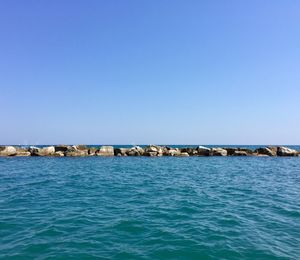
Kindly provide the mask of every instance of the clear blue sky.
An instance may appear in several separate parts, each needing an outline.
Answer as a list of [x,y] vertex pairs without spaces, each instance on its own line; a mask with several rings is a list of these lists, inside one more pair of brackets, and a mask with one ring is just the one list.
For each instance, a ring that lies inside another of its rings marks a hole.
[[55,143],[120,144],[160,143],[167,144],[300,144],[300,1],[292,0],[211,1],[171,0],[143,1],[139,0],[99,1],[69,0],[27,1],[1,0],[0,5],[0,144],[48,144]]

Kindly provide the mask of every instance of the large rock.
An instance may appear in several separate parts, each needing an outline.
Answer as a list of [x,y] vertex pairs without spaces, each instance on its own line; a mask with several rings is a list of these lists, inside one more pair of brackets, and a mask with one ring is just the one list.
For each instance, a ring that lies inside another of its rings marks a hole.
[[0,146],[0,156],[13,156],[17,154],[16,148],[12,146]]
[[193,155],[197,155],[198,153],[198,152],[197,148],[187,147],[183,147],[185,148],[180,148],[181,153],[189,153],[187,154],[191,156]]
[[54,154],[55,152],[55,148],[54,146],[51,146],[47,147],[40,148],[36,147],[30,147],[29,150],[30,151],[32,156],[50,156]]
[[277,154],[277,148],[273,149],[269,147],[262,147],[257,149],[253,152],[256,153],[258,155],[276,156]]
[[163,150],[163,155],[166,156],[179,156],[181,153],[180,149],[176,148],[165,147]]
[[134,146],[130,148],[129,148],[126,153],[129,156],[140,156],[144,154],[144,149],[139,146]]
[[278,147],[277,151],[277,155],[280,156],[296,156],[300,153],[296,150],[285,147]]
[[77,157],[88,156],[88,150],[80,150],[74,149],[70,149],[64,153],[66,155],[64,156],[73,157]]
[[209,155],[214,156],[227,156],[227,150],[226,150],[222,148],[212,148],[210,151]]
[[155,145],[149,145],[144,148],[144,155],[147,156],[162,156],[163,154],[163,147]]
[[61,151],[58,151],[53,154],[51,155],[57,157],[61,157],[65,156],[65,153]]
[[16,156],[31,156],[31,153],[27,150],[29,149],[18,147],[16,149]]
[[148,156],[153,157],[154,156],[158,156],[158,153],[156,152],[148,152],[148,151],[144,153],[144,156]]
[[97,150],[95,147],[92,147],[88,149],[88,155],[90,156],[94,156],[96,154]]
[[277,155],[277,153],[278,147],[274,146],[268,146],[267,148],[271,150],[273,154]]
[[84,151],[90,149],[85,145],[75,145],[74,148],[75,146],[77,150],[83,150]]
[[32,156],[38,156],[38,155],[40,148],[34,146],[29,146],[31,147],[27,150],[31,153]]
[[211,149],[203,146],[199,146],[196,148],[197,154],[197,155],[202,156],[209,156],[210,154]]
[[229,147],[226,147],[222,149],[225,149],[227,151],[227,155],[230,156],[237,156],[242,155],[243,157],[243,154],[250,155],[251,155],[253,154],[253,150],[246,148]]
[[97,156],[114,156],[114,150],[113,146],[101,146],[99,150],[96,153]]
[[230,156],[234,155],[235,152],[238,151],[238,148],[232,147],[224,147],[226,148],[222,148],[225,149],[227,151],[227,155]]
[[55,150],[54,146],[48,146],[50,147],[45,147],[41,149],[40,150],[40,155],[49,156],[55,153]]
[[67,151],[63,152],[66,154],[64,155],[71,156],[69,155],[76,156],[85,156],[89,155],[89,152],[90,148],[89,148],[85,145],[73,145],[71,146],[67,146]]
[[238,151],[246,152],[247,154],[248,155],[252,155],[253,154],[253,150],[246,148],[238,148]]
[[70,146],[64,145],[56,145],[55,148],[55,152],[66,152],[69,148],[70,150]]
[[127,152],[129,151],[129,148],[115,148],[114,151],[114,155],[117,156],[127,156]]

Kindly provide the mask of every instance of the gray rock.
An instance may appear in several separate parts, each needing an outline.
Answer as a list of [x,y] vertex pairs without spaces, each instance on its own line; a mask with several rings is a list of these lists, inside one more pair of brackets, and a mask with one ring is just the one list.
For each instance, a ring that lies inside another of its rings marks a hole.
[[144,149],[139,146],[134,146],[130,148],[129,148],[126,153],[129,156],[140,156],[144,154]]
[[94,156],[96,153],[97,149],[94,147],[92,147],[88,149],[88,155],[90,156]]
[[277,151],[273,149],[271,149],[268,147],[262,147],[257,149],[253,152],[259,155],[275,156],[277,155]]
[[197,154],[197,155],[202,156],[209,156],[210,154],[211,149],[203,146],[199,146],[196,148]]
[[114,150],[113,146],[101,146],[99,150],[96,153],[97,156],[114,156]]
[[48,146],[50,147],[45,147],[41,149],[40,150],[40,155],[44,156],[48,156],[53,154],[55,153],[55,149],[54,146]]
[[68,150],[66,153],[65,151],[65,156],[71,157],[75,157],[88,156],[88,150],[73,150],[72,149]]
[[61,157],[65,156],[65,153],[61,151],[58,151],[56,152],[51,156],[59,157]]
[[[227,151],[227,155],[230,156],[238,156],[238,154],[242,154],[246,153],[246,155],[252,155],[253,153],[254,152],[250,149],[246,148],[228,147],[225,147],[227,148],[222,148],[225,149]],[[238,153],[238,151],[242,152],[244,153]]]
[[198,153],[198,152],[197,148],[187,147],[183,148],[180,149],[181,153],[187,153],[191,156],[193,155],[197,155]]
[[163,155],[168,156],[178,156],[182,153],[181,152],[178,148],[172,148],[164,150]]
[[38,156],[38,155],[40,148],[32,146],[29,146],[31,147],[27,150],[31,153],[32,156]]
[[277,154],[278,147],[272,146],[268,146],[267,148],[271,150],[276,156]]
[[127,156],[127,152],[129,151],[129,148],[115,148],[114,151],[114,155],[117,156]]
[[37,147],[30,147],[29,150],[32,156],[50,156],[54,154],[55,152],[55,150],[54,146],[50,146],[48,147],[39,148]]
[[238,150],[236,151],[231,155],[234,156],[247,156],[250,154],[245,151],[240,151]]
[[64,145],[56,145],[55,148],[55,152],[66,152],[69,148],[70,150],[70,146]]
[[253,150],[246,148],[238,148],[238,151],[246,152],[247,154],[248,155],[252,155],[253,154]]
[[29,149],[17,147],[16,150],[16,156],[31,156],[31,153],[27,150]]
[[149,151],[146,152],[145,150],[144,155],[144,156],[148,156],[153,157],[154,156],[158,156],[158,152],[147,152]]
[[42,156],[49,156],[55,153],[55,149],[54,146],[48,146],[50,147],[45,147],[40,149],[39,151],[39,155]]
[[297,156],[299,152],[296,150],[285,147],[278,147],[277,154],[279,156]]
[[90,149],[85,145],[75,145],[74,147],[78,150],[85,150],[83,151]]
[[226,147],[222,149],[225,149],[227,151],[227,155],[232,156],[237,150],[238,152],[238,148],[232,147]]
[[163,151],[163,147],[155,145],[148,145],[150,146],[146,146],[144,149],[145,152],[154,152],[161,153],[162,155]]
[[147,146],[144,148],[145,152],[158,152],[160,148],[161,147],[158,147],[154,145],[149,145],[151,146]]
[[0,146],[0,156],[13,156],[17,154],[16,148],[12,146]]
[[227,156],[227,151],[225,149],[219,148],[213,148],[210,150],[210,154],[208,155],[215,156]]
[[149,145],[151,146],[146,146],[144,149],[144,155],[147,156],[162,156],[163,154],[163,147],[155,145]]

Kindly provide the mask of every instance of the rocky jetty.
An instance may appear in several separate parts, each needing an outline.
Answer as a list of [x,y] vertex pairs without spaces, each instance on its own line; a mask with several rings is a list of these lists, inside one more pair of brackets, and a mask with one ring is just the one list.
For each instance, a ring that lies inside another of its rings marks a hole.
[[32,147],[27,148],[16,146],[0,146],[0,156],[40,156],[63,157],[65,156],[70,157],[103,156],[107,157],[112,156],[146,156],[150,157],[173,156],[181,157],[196,156],[270,156],[274,157],[277,156],[284,157],[289,156],[300,157],[300,151],[282,146],[275,146],[261,147],[254,150],[241,147],[217,147],[211,148],[203,146],[193,147],[181,147],[179,148],[166,146],[150,145],[142,147],[138,146],[133,146],[129,148],[115,148],[112,146],[91,147],[83,145],[54,145],[56,146],[38,147],[30,146]]

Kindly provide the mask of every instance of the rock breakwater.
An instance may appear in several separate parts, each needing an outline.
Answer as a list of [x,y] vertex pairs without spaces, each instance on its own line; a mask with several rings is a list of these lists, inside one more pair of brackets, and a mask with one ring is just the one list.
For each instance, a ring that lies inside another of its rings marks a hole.
[[111,146],[90,147],[83,145],[54,145],[56,146],[38,147],[31,147],[27,148],[16,146],[0,146],[0,156],[54,156],[61,157],[65,156],[70,157],[99,156],[147,156],[151,157],[168,156],[176,156],[180,157],[195,156],[300,156],[300,151],[282,146],[275,146],[261,147],[254,150],[246,148],[219,147],[209,148],[204,146],[192,147],[183,147],[177,148],[165,146],[151,145],[142,147],[138,146],[134,146],[129,148],[115,148]]

